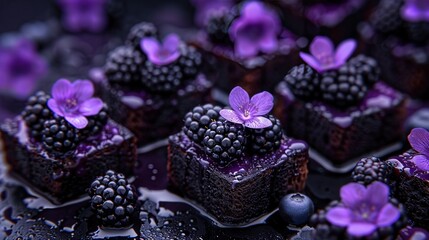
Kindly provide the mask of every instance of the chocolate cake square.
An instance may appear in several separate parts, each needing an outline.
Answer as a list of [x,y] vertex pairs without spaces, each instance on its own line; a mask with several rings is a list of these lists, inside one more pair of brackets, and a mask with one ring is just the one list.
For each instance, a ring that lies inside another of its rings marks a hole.
[[24,121],[19,117],[8,120],[0,126],[0,130],[5,162],[9,167],[10,173],[29,184],[38,192],[54,203],[58,204],[75,198],[85,193],[87,187],[96,176],[103,175],[108,169],[120,172],[126,175],[131,175],[136,161],[136,140],[133,134],[128,130],[110,119],[101,132],[80,142],[76,149],[68,152],[62,155],[54,154],[46,150],[41,142],[37,141],[29,135],[27,127]]
[[169,142],[168,176],[170,189],[197,203],[222,224],[229,225],[246,224],[276,208],[281,198],[287,193],[303,191],[307,176],[308,149],[305,142],[283,137],[280,148],[264,155],[244,155],[224,167],[220,166],[205,153],[201,146],[191,141],[182,131],[181,132],[170,137]]
[[276,91],[276,95],[275,115],[281,120],[286,132],[291,136],[304,140],[313,148],[326,157],[335,165],[340,165],[350,160],[368,152],[378,150],[401,139],[401,133],[403,123],[406,117],[406,98],[404,95],[381,82],[376,83],[366,94],[360,103],[356,106],[349,107],[345,109],[336,108],[326,103],[315,100],[306,102],[295,98],[286,84],[283,81],[278,87]]

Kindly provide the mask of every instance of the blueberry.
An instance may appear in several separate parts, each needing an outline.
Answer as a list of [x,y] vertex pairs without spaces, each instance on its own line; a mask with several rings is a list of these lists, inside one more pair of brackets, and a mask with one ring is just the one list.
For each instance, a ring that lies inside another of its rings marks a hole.
[[306,223],[310,217],[314,212],[314,205],[311,199],[307,196],[303,194],[299,193],[293,193],[285,196],[280,200],[279,207],[279,212],[284,221],[291,224],[296,225],[302,225]]

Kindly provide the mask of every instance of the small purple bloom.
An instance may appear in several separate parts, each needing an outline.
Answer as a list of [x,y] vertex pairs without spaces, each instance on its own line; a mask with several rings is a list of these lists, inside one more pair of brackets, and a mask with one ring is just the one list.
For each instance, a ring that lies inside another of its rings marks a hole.
[[60,116],[64,117],[70,124],[79,129],[85,128],[88,123],[86,116],[92,116],[98,114],[104,105],[101,99],[92,97],[94,93],[94,88],[92,83],[87,80],[78,80],[72,83],[65,79],[60,79],[52,86],[52,98],[48,100],[48,107],[54,112]]
[[97,32],[101,32],[106,28],[107,24],[107,12],[106,10],[107,0],[58,0],[59,5],[62,9],[63,13],[62,21],[65,28],[70,31],[75,32],[84,31]]
[[280,21],[276,14],[272,11],[266,8],[263,3],[253,1],[245,4],[242,9],[240,17],[233,21],[229,30],[230,37],[234,42],[235,56],[242,58],[249,58],[257,55],[260,51],[264,53],[272,53],[276,51],[278,47],[278,35],[281,29]]
[[310,46],[310,51],[311,55],[306,53],[301,52],[300,57],[309,65],[317,71],[321,73],[327,70],[336,69],[340,68],[348,59],[356,48],[356,41],[352,39],[346,40],[341,43],[336,50],[332,42],[329,38],[321,36],[316,36],[313,40]]
[[179,50],[180,42],[180,38],[175,34],[168,34],[164,39],[162,44],[153,37],[145,38],[141,39],[141,47],[148,57],[151,62],[157,65],[165,65],[173,62],[180,57],[180,48]]
[[419,155],[415,155],[412,160],[416,165],[419,168],[424,171],[429,171],[429,133],[426,129],[422,128],[414,128],[411,132],[408,137],[408,140],[410,144],[413,149],[420,153]]
[[230,93],[229,98],[229,102],[232,109],[222,109],[219,114],[228,121],[240,124],[244,124],[244,126],[255,129],[264,128],[271,126],[273,124],[270,120],[262,116],[270,112],[273,107],[273,96],[269,93],[265,91],[260,93],[256,94],[250,99],[248,94],[242,87],[236,86]]
[[17,97],[25,99],[35,90],[38,81],[46,74],[48,69],[45,61],[37,52],[32,42],[23,39],[9,47],[0,49],[0,89],[11,93]]
[[429,1],[427,0],[405,0],[405,3],[401,10],[401,14],[404,19],[411,22],[428,21],[429,21]]
[[379,227],[384,227],[389,226],[398,220],[400,216],[400,210],[389,202],[389,187],[385,184],[381,182],[374,182],[366,187],[363,185],[356,183],[350,183],[342,187],[340,191],[341,200],[344,206],[339,206],[331,208],[327,213],[326,218],[331,224],[342,227],[347,227],[348,234],[357,237],[361,237],[370,235]]

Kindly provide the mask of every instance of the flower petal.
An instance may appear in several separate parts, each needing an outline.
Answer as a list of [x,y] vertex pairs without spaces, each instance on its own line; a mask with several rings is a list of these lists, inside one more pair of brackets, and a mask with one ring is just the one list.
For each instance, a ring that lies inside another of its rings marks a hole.
[[357,45],[356,41],[352,39],[348,39],[340,43],[340,44],[337,48],[335,53],[335,57],[336,65],[339,66],[343,65],[348,59],[354,51]]
[[73,92],[72,84],[68,80],[64,79],[59,79],[61,80],[56,81],[52,88],[51,93],[54,99],[58,100],[62,100],[70,98],[72,96]]
[[141,48],[143,52],[147,55],[150,60],[155,57],[156,57],[156,53],[158,52],[161,47],[159,43],[156,39],[152,37],[147,37],[149,38],[143,38],[140,43]]
[[383,207],[379,213],[376,223],[378,226],[383,227],[391,225],[398,220],[401,214],[400,213],[399,209],[392,205],[393,204],[388,203]]
[[347,207],[354,208],[363,200],[364,200],[366,193],[366,189],[363,185],[356,183],[350,183],[345,185],[340,189],[341,202],[342,201],[345,205]]
[[369,235],[373,233],[376,229],[376,225],[368,222],[354,222],[350,224],[347,229],[348,234],[349,234],[356,237],[361,237]]
[[55,113],[60,116],[64,116],[64,114],[62,110],[59,106],[56,100],[52,98],[48,100],[47,104],[50,110],[54,112]]
[[14,80],[9,88],[10,91],[13,92],[16,97],[24,100],[25,99],[32,93],[36,86],[37,81],[37,77],[35,80],[34,76],[24,76],[26,77],[21,77]]
[[276,51],[278,47],[278,43],[277,36],[275,32],[270,31],[265,34],[265,36],[264,36],[259,43],[260,47],[262,52],[267,53],[272,53]]
[[73,81],[72,87],[73,85],[73,90],[74,96],[78,102],[79,103],[81,103],[89,99],[93,96],[94,92],[94,87],[92,83],[88,80],[78,80],[74,82]]
[[301,59],[309,65],[318,72],[321,73],[325,70],[321,64],[320,64],[318,60],[309,54],[301,52],[300,51],[300,55]]
[[103,103],[101,99],[97,98],[91,98],[87,100],[83,102],[82,102],[79,108],[79,111],[82,115],[87,116],[91,116],[95,115],[99,113],[103,106]]
[[259,50],[258,47],[258,45],[253,42],[252,42],[247,39],[242,38],[238,33],[234,46],[235,54],[238,58],[249,58],[253,57],[257,55]]
[[412,159],[412,160],[418,168],[424,171],[429,171],[429,158],[425,155],[415,155]]
[[331,223],[337,226],[345,226],[349,225],[352,220],[352,213],[350,209],[343,207],[334,207],[329,210],[326,215],[326,219]]
[[180,40],[179,36],[176,34],[173,33],[168,35],[164,38],[163,44],[163,48],[171,52],[178,52],[179,48]]
[[245,121],[244,123],[245,127],[251,128],[254,129],[259,129],[268,127],[272,126],[272,122],[267,118],[260,116],[256,117],[254,117],[250,119]]
[[422,154],[429,156],[429,133],[426,129],[422,128],[414,128],[408,136],[408,140],[412,148]]
[[65,119],[72,125],[78,129],[82,129],[86,127],[88,123],[88,121],[86,117],[84,116],[65,116]]
[[239,113],[243,113],[243,106],[249,103],[249,96],[247,92],[242,88],[239,86],[235,86],[231,91],[229,95],[229,103],[231,107],[235,112]]
[[220,111],[220,115],[228,121],[235,123],[242,124],[243,124],[243,122],[235,112],[236,111],[234,111],[230,109],[223,109]]
[[254,114],[257,116],[268,114],[272,109],[274,104],[274,100],[273,96],[269,92],[263,91],[263,92],[256,94],[251,98],[250,102],[255,106],[257,111]]
[[377,210],[381,209],[388,201],[389,195],[389,188],[386,184],[377,181],[367,186],[366,196],[365,199],[373,206],[377,207]]
[[325,56],[334,56],[334,46],[332,42],[328,37],[322,36],[316,36],[310,45],[310,52],[316,59],[320,60],[320,58],[318,57]]

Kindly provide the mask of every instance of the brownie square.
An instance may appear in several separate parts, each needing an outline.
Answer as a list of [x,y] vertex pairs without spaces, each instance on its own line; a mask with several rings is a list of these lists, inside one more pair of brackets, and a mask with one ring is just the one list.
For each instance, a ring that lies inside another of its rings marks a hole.
[[408,218],[409,216],[416,226],[425,227],[429,226],[429,173],[418,168],[411,159],[418,154],[415,150],[410,150],[400,155],[392,157],[386,161],[394,168],[391,175],[390,174],[389,182],[393,191],[394,197],[398,199],[405,206]]
[[165,95],[151,93],[141,89],[132,90],[118,89],[110,87],[106,81],[95,81],[95,85],[104,102],[107,103],[111,110],[110,116],[114,120],[128,128],[138,138],[138,146],[142,146],[155,141],[167,138],[168,136],[181,130],[184,115],[189,111],[197,104],[211,101],[211,95],[212,83],[206,79],[205,74],[199,74],[197,77],[184,86],[179,89],[174,93]]
[[304,142],[288,138],[283,138],[279,149],[271,153],[262,156],[258,155],[246,155],[224,167],[219,166],[208,157],[201,146],[192,142],[184,133],[181,132],[169,138],[168,161],[167,170],[168,168],[169,185],[172,190],[197,203],[222,224],[229,225],[246,224],[276,208],[281,198],[287,193],[303,191],[308,173],[307,165],[308,159],[308,148]]
[[75,150],[68,152],[62,156],[55,155],[45,150],[42,144],[29,136],[25,122],[19,117],[12,119],[8,119],[5,123],[0,126],[1,139],[3,143],[3,150],[5,158],[5,163],[9,166],[9,170],[12,174],[28,183],[38,192],[54,203],[58,204],[75,198],[85,193],[87,188],[96,176],[104,175],[106,171],[110,169],[127,175],[131,175],[136,159],[136,140],[133,134],[127,129],[111,120],[109,120],[103,130],[98,134],[90,137],[80,143]]
[[204,60],[206,63],[204,69],[208,76],[214,83],[216,88],[228,93],[236,86],[241,86],[251,95],[264,90],[272,91],[275,87],[283,78],[287,71],[299,61],[298,50],[295,44],[295,40],[285,30],[284,34],[289,36],[279,39],[279,49],[275,52],[271,54],[265,54],[247,59],[240,59],[235,56],[233,47],[216,44],[211,43],[206,34],[201,32],[194,41],[193,45],[197,47],[202,52]]
[[304,102],[295,98],[284,82],[278,85],[276,92],[275,115],[280,119],[286,131],[289,135],[306,141],[310,146],[329,159],[333,164],[338,165],[345,163],[349,160],[371,151],[379,150],[388,145],[400,140],[402,135],[402,126],[406,116],[406,100],[405,96],[380,81],[372,87],[358,106],[350,107],[344,110],[341,110],[319,101]]

